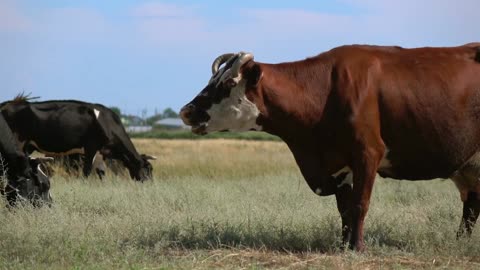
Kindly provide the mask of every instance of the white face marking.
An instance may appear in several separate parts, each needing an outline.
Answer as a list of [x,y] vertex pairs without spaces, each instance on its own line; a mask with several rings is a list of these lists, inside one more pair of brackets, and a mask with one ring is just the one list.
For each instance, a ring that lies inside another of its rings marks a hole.
[[318,187],[315,191],[316,194],[319,195],[321,194],[322,190],[319,188]]
[[97,119],[99,118],[100,112],[99,110],[95,109],[94,108],[94,113]]
[[[246,83],[242,78],[241,74],[233,80],[238,84],[231,89],[230,97],[224,99],[218,104],[213,104],[211,108],[207,112],[211,119],[207,123],[206,131],[209,132],[225,130],[239,132],[252,130],[262,130],[262,127],[256,123],[258,117],[260,112],[256,105],[247,98],[245,94],[245,85]],[[225,75],[230,73],[228,69],[222,76],[220,82],[225,79]]]
[[32,141],[30,141],[30,145],[31,144],[36,148],[38,152],[48,155],[55,156],[60,156],[74,154],[84,154],[84,148],[77,148],[69,150],[65,152],[54,152],[46,151],[40,148],[36,142]]

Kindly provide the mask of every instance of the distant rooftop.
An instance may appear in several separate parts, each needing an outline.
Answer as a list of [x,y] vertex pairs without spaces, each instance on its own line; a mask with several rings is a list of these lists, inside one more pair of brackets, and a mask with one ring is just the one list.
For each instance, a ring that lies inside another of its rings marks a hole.
[[186,126],[180,118],[165,118],[155,122],[155,125],[167,126],[172,127],[184,128],[188,128],[188,126]]

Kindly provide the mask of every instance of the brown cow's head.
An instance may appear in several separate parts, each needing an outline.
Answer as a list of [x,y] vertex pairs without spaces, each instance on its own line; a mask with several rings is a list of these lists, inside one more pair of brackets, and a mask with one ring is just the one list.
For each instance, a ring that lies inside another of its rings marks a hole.
[[[241,52],[237,54],[230,53],[222,55],[216,58],[212,65],[212,75],[207,86],[189,103],[182,108],[180,113],[181,117],[185,124],[192,126],[192,132],[199,134],[205,134],[216,131],[238,131],[261,130],[261,126],[257,124],[257,119],[260,114],[259,110],[253,99],[255,88],[261,77],[262,73],[260,67],[253,62],[253,54]],[[224,64],[222,68],[219,67]]]

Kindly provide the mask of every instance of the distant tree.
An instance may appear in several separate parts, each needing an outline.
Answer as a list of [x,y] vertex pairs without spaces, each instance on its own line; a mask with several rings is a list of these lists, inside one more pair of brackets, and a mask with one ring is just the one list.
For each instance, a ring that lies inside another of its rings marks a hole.
[[114,112],[120,117],[121,117],[121,112],[120,108],[116,107],[117,106],[113,106],[108,109],[110,109]]
[[170,108],[166,108],[163,112],[162,114],[162,118],[178,118],[179,115],[174,110]]
[[147,125],[154,125],[157,121],[162,119],[163,118],[162,114],[157,114],[155,115],[154,115],[150,117],[148,117],[146,121]]

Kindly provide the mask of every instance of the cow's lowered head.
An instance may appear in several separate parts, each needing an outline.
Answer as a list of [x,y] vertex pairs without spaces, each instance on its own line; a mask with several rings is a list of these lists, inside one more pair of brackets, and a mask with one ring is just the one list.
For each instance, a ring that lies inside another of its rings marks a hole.
[[189,103],[182,108],[180,113],[181,117],[185,124],[192,126],[192,132],[199,134],[205,134],[216,131],[237,131],[260,130],[262,129],[257,120],[260,114],[258,107],[255,103],[256,87],[262,76],[262,72],[258,64],[253,61],[253,55],[249,53],[241,52],[236,54],[231,53],[222,55],[216,58],[212,65],[212,75],[206,87]]
[[35,206],[50,205],[52,201],[50,194],[50,180],[42,168],[42,163],[46,160],[40,159],[28,158],[29,165],[19,174],[7,173],[7,183],[2,193],[4,193],[10,206],[15,206],[20,201],[30,202]]
[[156,158],[157,157],[144,154],[140,154],[141,159],[141,163],[137,165],[139,166],[126,165],[127,168],[132,179],[134,179],[138,181],[143,181],[152,179],[153,175],[153,167],[150,162],[149,160],[156,160]]

